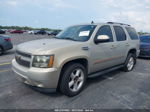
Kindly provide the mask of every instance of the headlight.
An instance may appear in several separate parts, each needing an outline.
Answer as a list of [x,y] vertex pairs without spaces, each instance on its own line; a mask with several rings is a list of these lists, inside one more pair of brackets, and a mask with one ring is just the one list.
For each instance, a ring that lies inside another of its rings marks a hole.
[[54,56],[55,55],[50,55],[52,56],[34,56],[33,59],[32,65],[33,67],[42,68],[51,68],[53,66]]

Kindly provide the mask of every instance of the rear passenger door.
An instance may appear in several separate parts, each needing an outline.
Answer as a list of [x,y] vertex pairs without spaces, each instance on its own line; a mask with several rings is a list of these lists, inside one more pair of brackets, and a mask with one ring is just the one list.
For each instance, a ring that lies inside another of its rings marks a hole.
[[125,59],[126,59],[126,55],[129,45],[127,36],[125,32],[125,29],[123,27],[114,25],[113,27],[114,31],[114,34],[116,38],[116,56],[118,57],[117,62],[118,60],[118,64],[120,64],[124,63]]
[[102,27],[101,25],[97,32],[94,39],[95,39],[99,36],[101,35],[105,35],[109,36],[110,40],[109,38],[109,41],[105,42],[101,42],[97,44],[95,43],[93,43],[91,50],[91,60],[92,58],[91,62],[92,60],[91,72],[95,72],[106,69],[107,68],[117,65],[119,63],[115,60],[117,59],[116,54],[116,49],[115,45],[116,47],[115,42],[113,36],[112,27],[109,26],[111,25],[103,25]]

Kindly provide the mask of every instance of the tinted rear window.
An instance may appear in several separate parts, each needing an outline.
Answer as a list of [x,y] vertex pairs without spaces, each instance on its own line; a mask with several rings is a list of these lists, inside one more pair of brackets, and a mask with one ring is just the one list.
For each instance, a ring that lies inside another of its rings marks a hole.
[[126,27],[126,29],[129,35],[132,40],[137,40],[138,38],[138,36],[134,28],[128,27]]
[[118,26],[114,26],[114,28],[116,36],[117,41],[125,41],[126,39],[126,35],[122,27]]

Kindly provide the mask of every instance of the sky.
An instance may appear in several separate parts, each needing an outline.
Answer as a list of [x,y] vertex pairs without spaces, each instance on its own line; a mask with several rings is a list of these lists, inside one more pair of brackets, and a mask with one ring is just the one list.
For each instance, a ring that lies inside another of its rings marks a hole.
[[28,26],[36,28],[44,27],[58,29],[56,28],[62,29],[71,25],[83,23],[91,23],[92,20],[96,23],[101,23],[111,21],[115,22],[119,22],[129,24],[137,29],[137,31],[150,32],[150,0],[0,0],[0,25],[4,25],[9,26],[9,25],[16,26]]

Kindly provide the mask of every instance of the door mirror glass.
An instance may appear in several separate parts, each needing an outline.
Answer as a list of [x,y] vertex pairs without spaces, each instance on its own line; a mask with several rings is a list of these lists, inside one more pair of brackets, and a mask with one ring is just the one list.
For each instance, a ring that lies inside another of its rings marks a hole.
[[105,42],[108,42],[110,39],[110,37],[106,35],[100,35],[96,38],[95,43]]

